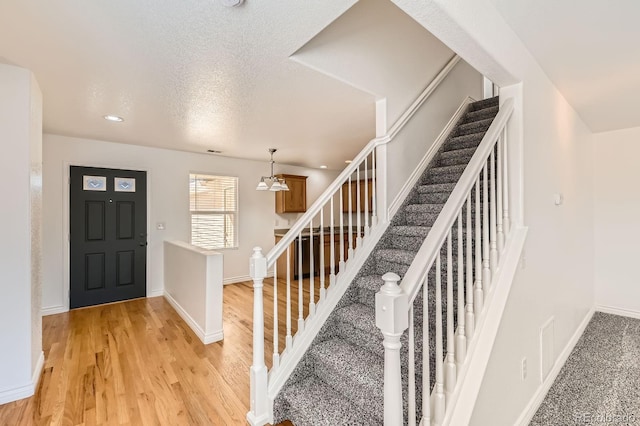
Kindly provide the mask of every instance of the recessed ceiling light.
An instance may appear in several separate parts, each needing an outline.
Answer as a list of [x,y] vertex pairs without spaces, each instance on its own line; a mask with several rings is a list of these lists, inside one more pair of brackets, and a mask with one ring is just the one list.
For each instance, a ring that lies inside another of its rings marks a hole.
[[352,160],[345,160],[345,163],[348,164],[352,163]]
[[114,115],[106,115],[102,117],[107,121],[116,122],[122,122],[125,120],[122,117]]
[[327,169],[327,166],[325,165],[321,165],[320,168],[323,169]]

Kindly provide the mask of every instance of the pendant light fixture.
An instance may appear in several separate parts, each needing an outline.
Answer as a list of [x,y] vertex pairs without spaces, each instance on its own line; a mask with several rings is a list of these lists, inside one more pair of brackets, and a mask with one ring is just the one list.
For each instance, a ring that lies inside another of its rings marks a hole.
[[269,190],[274,192],[283,191],[290,191],[284,179],[280,179],[274,176],[274,166],[275,162],[273,159],[273,154],[278,150],[274,148],[269,148],[270,158],[270,176],[262,176],[255,190],[264,191]]

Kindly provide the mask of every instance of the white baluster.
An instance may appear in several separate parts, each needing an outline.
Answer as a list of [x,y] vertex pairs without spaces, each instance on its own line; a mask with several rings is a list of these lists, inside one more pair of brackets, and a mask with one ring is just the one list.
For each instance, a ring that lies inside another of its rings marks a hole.
[[350,259],[353,257],[354,248],[353,245],[353,223],[352,188],[352,184],[351,175],[349,176],[348,211],[348,253],[347,258]]
[[356,248],[360,248],[362,243],[361,230],[361,214],[362,208],[361,204],[360,171],[360,165],[357,166],[356,173],[356,209],[357,213],[356,220],[356,228],[357,226],[356,235]]
[[431,426],[431,398],[430,375],[430,359],[431,351],[429,339],[428,286],[428,273],[425,277],[423,285],[423,347],[422,360],[423,364],[422,385],[422,414],[423,420],[421,424],[424,426]]
[[507,236],[509,234],[511,225],[510,221],[509,212],[509,192],[508,187],[509,183],[508,164],[508,147],[507,128],[505,127],[503,131],[503,154],[502,158],[503,166],[503,179],[504,183],[503,188],[503,224],[504,232]]
[[492,277],[496,270],[499,262],[497,244],[497,222],[496,191],[496,179],[495,160],[494,149],[492,149],[489,162],[491,167],[490,174],[490,252],[490,265]]
[[365,175],[364,182],[364,209],[365,231],[365,236],[368,236],[370,231],[369,222],[369,205],[368,201],[369,199],[368,186],[369,188],[368,181],[368,155],[364,161],[364,171]]
[[464,264],[462,218],[462,211],[461,209],[458,215],[457,239],[458,237],[457,252],[457,261],[458,265],[457,282],[457,318],[458,322],[457,327],[455,346],[456,361],[458,366],[461,366],[466,356],[466,350],[467,344],[466,339],[464,297],[465,284],[464,277],[465,262]]
[[483,248],[483,284],[487,290],[490,290],[491,273],[490,264],[490,250],[489,227],[489,217],[488,194],[488,186],[487,167],[485,162],[483,169],[483,205],[482,212],[483,224],[482,228],[483,234],[482,238]]
[[280,360],[279,352],[278,329],[279,322],[278,319],[278,290],[277,267],[277,262],[275,262],[273,268],[274,268],[273,279],[273,307],[274,311],[273,320],[273,351],[272,370],[275,371],[279,366],[279,358]]
[[450,229],[447,239],[447,310],[447,355],[445,361],[445,390],[448,396],[453,392],[456,380],[455,345],[454,322],[453,295],[453,280],[452,239],[452,234]]
[[503,228],[503,190],[502,171],[503,167],[502,156],[502,146],[503,140],[501,136],[498,140],[496,155],[496,166],[497,170],[496,181],[497,188],[496,192],[497,224],[497,248],[499,256],[501,256],[504,250],[505,238]]
[[324,227],[323,210],[320,210],[320,215],[319,250],[319,258],[320,266],[319,264],[320,286],[320,301],[324,300],[326,295],[325,282],[325,262],[324,255],[325,251],[324,246]]
[[262,424],[266,423],[269,411],[268,396],[268,382],[267,369],[264,360],[265,355],[264,350],[264,330],[263,281],[267,274],[267,262],[262,252],[260,247],[255,247],[250,262],[250,275],[253,281],[254,295],[253,318],[253,358],[252,365],[250,369],[250,412],[246,415],[252,424]]
[[408,322],[409,320],[408,333],[408,394],[408,426],[416,426],[416,397],[415,374],[415,358],[414,313],[412,304],[409,308],[409,315]]
[[329,287],[333,286],[335,283],[335,239],[334,230],[335,226],[334,217],[334,196],[332,196],[330,203],[330,262],[330,266]]
[[465,308],[466,312],[466,316],[465,321],[467,342],[471,339],[474,333],[475,326],[474,305],[473,282],[473,240],[472,235],[471,196],[471,192],[468,193],[466,205],[466,287],[466,297],[467,299]]
[[436,265],[435,269],[436,277],[436,347],[435,370],[436,369],[435,379],[433,419],[435,425],[442,425],[444,419],[446,398],[444,391],[443,339],[442,299],[441,278],[441,255],[439,249],[436,256]]
[[309,223],[309,263],[310,267],[309,286],[310,286],[309,293],[310,294],[309,301],[309,308],[308,317],[312,317],[315,313],[315,285],[314,262],[314,240],[315,238],[313,230],[313,222],[312,219]]
[[394,273],[386,273],[382,278],[385,283],[375,297],[376,311],[376,325],[381,331],[384,337],[383,344],[385,349],[384,362],[384,425],[403,425],[402,385],[400,355],[401,344],[400,339],[403,332],[408,326],[408,296],[398,287],[399,276]]
[[298,326],[297,333],[303,331],[304,327],[303,306],[303,281],[302,264],[303,266],[302,257],[302,235],[300,232],[298,239],[298,302]]
[[291,259],[290,246],[288,246],[286,254],[287,264],[287,268],[286,275],[287,279],[286,296],[286,331],[285,350],[290,349],[292,344],[292,311],[291,288]]
[[371,223],[374,227],[377,223],[377,192],[376,168],[376,150],[374,149],[371,154],[372,158],[372,186],[371,184],[372,190],[372,218]]
[[475,279],[474,302],[474,313],[477,318],[482,311],[483,307],[484,295],[483,282],[482,277],[483,273],[481,249],[482,245],[481,228],[480,220],[481,216],[480,198],[480,177],[477,177],[475,185],[475,242],[474,240],[475,248]]
[[340,235],[339,240],[340,238],[339,270],[340,272],[344,271],[345,267],[345,246],[344,242],[345,238],[343,222],[344,222],[344,210],[343,189],[342,185],[339,192],[340,206]]

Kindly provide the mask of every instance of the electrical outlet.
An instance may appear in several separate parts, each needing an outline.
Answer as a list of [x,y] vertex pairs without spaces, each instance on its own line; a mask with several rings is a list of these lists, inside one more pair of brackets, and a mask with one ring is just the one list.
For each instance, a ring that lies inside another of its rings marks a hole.
[[526,380],[528,372],[527,367],[527,359],[526,357],[522,359],[521,364],[521,378],[523,381]]

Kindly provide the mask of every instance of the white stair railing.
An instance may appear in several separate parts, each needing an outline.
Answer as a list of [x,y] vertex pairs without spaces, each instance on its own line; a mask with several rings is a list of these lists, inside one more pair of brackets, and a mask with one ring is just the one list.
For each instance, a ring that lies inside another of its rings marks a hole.
[[[280,240],[266,256],[256,247],[250,261],[251,275],[254,285],[253,363],[250,370],[250,410],[246,417],[251,425],[264,425],[272,420],[272,396],[284,383],[313,337],[309,329],[319,323],[320,311],[328,316],[329,308],[323,309],[328,299],[341,285],[346,286],[355,269],[350,263],[355,261],[374,233],[379,237],[383,226],[387,224],[388,207],[386,193],[386,147],[409,121],[460,60],[456,54],[384,136],[371,140],[334,181]],[[265,335],[264,282],[269,270],[273,270],[273,323],[269,327],[273,336]],[[265,361],[265,344],[272,344],[271,368],[268,372]],[[279,292],[286,295],[285,310],[279,310]]]
[[[384,383],[385,392],[384,411],[385,425],[402,425],[406,413],[408,425],[443,425],[447,414],[453,409],[455,402],[454,394],[462,382],[458,378],[469,359],[467,351],[477,334],[476,326],[490,307],[485,301],[494,288],[494,280],[501,266],[501,259],[511,235],[509,212],[509,183],[507,126],[514,108],[513,99],[507,99],[500,107],[499,112],[486,133],[401,282],[396,274],[384,274],[385,283],[376,297],[376,323],[383,333],[385,348],[392,347],[394,351],[386,351]],[[399,337],[408,327],[408,377],[404,384],[401,375]],[[401,392],[396,391],[407,385],[408,411],[404,412]],[[434,296],[435,318],[429,317],[429,298]],[[430,359],[435,359],[435,375],[431,376]],[[430,333],[435,333],[435,347],[430,347]],[[435,285],[435,291],[429,293],[429,286]],[[415,366],[415,359],[421,359],[421,365]],[[422,357],[415,357],[418,350],[422,351]],[[416,328],[415,324],[422,324],[421,331]],[[416,380],[416,375],[420,375],[422,380]],[[422,317],[415,316],[420,310]],[[446,298],[443,302],[443,289]]]

